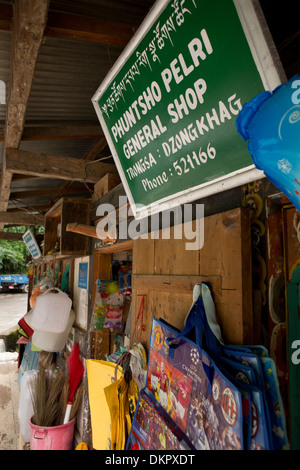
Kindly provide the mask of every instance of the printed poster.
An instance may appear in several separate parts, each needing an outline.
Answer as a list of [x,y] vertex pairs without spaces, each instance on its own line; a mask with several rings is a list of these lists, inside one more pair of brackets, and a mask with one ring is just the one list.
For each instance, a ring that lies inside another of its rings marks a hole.
[[[141,448],[161,450],[169,450],[173,448],[167,438],[152,438],[150,428],[154,426],[154,418],[149,419],[146,410],[156,411],[156,416],[160,413],[160,421],[164,416],[164,425],[170,429],[177,437],[176,446],[184,445],[188,448],[199,450],[239,450],[243,448],[243,424],[241,392],[214,366],[212,368],[209,359],[203,351],[202,362],[198,350],[190,340],[179,340],[179,346],[175,348],[173,358],[169,354],[169,347],[165,339],[177,336],[176,332],[165,324],[154,318],[152,328],[149,350],[149,358],[146,390],[140,399],[133,424],[128,448]],[[208,380],[207,370],[212,377]]]

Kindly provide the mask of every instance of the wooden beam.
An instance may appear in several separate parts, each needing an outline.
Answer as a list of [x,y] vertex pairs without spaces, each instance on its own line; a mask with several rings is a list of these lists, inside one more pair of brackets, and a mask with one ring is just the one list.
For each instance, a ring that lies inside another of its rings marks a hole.
[[13,174],[13,182],[17,181],[21,181],[25,180],[38,178],[37,176],[29,175],[25,175]]
[[[79,233],[80,234],[94,238],[98,238],[97,235],[96,231],[96,227],[87,225],[79,224],[76,222],[72,223],[67,224],[66,229],[67,232]],[[112,240],[107,240],[110,241]]]
[[35,69],[35,65],[43,38],[44,30],[46,25],[48,9],[50,0],[16,0],[13,8],[14,14],[12,32],[12,43],[11,72],[10,76],[6,126],[5,133],[5,141],[7,147],[18,148],[24,127],[26,108],[32,84]]
[[1,231],[3,232],[0,232],[0,240],[17,241],[21,241],[23,240],[22,236],[23,234],[21,233],[5,232]]
[[104,149],[107,144],[106,138],[102,135],[99,139],[91,148],[85,156],[84,158],[86,161],[90,161],[94,160],[99,156],[100,152]]
[[[77,139],[98,139],[103,136],[101,129],[99,125],[77,125],[45,126],[25,126],[22,135],[21,141],[33,141],[58,140]],[[4,129],[4,124],[0,128],[0,141],[4,141],[5,136]]]
[[4,224],[9,223],[18,224],[19,226],[24,225],[44,225],[44,217],[24,212],[11,212],[1,211],[0,214],[0,222]]
[[[36,62],[42,41],[45,28],[50,0],[15,0],[13,10],[11,61],[10,77],[7,104],[7,114],[5,126],[5,136],[3,152],[3,161],[1,175],[0,200],[0,211],[3,211],[7,209],[10,194],[10,190],[12,179],[12,174],[6,167],[6,149],[9,147],[18,148],[20,143],[25,121],[26,108],[32,84]],[[0,230],[3,230],[3,224],[0,222]]]
[[12,173],[31,174],[37,176],[47,178],[54,178],[66,180],[79,181],[89,183],[95,183],[108,172],[114,173],[118,172],[114,164],[98,162],[87,162],[83,160],[69,157],[68,158],[52,156],[40,153],[17,150],[11,148],[6,151],[6,169]]
[[95,253],[104,254],[109,254],[116,253],[122,251],[131,251],[133,248],[133,241],[132,239],[122,242],[118,242],[114,244],[111,245],[98,248],[95,248]]
[[[100,240],[96,232],[96,227],[82,224],[79,224],[75,222],[73,223],[69,223],[66,227],[66,231],[76,233],[90,237],[95,238]],[[112,239],[108,237],[104,239],[100,239],[105,243],[115,243],[117,239]]]
[[[110,21],[106,21],[95,18],[56,12],[49,12],[45,35],[53,37],[57,37],[68,38],[121,46],[126,46],[132,37],[138,26],[125,23],[118,23]],[[11,5],[1,4],[0,13],[0,30],[5,30],[10,31],[12,22],[13,10]]]
[[26,199],[37,198],[47,196],[51,196],[60,197],[66,195],[74,194],[89,193],[89,189],[84,186],[71,186],[67,188],[63,187],[53,188],[23,191],[17,191],[11,192],[10,199],[13,200]]
[[[88,152],[84,157],[84,160],[88,161],[92,161],[96,159],[107,144],[106,138],[102,135],[98,141],[92,146]],[[64,187],[65,189],[69,188],[69,187],[71,183],[70,181],[66,183],[65,182]]]
[[49,12],[47,25],[45,35],[54,37],[58,37],[74,39],[113,45],[120,46],[126,46],[134,34],[134,27],[124,23],[119,23],[101,20],[102,19],[59,13],[55,13]]
[[18,206],[9,208],[8,207],[7,212],[12,212],[29,211],[30,213],[35,212],[42,214],[48,211],[52,206],[52,204],[48,203],[47,204],[35,205],[34,206],[22,205],[22,204]]

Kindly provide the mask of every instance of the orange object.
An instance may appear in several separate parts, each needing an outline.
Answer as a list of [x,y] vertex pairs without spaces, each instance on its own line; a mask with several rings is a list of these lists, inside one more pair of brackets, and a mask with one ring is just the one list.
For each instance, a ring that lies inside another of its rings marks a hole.
[[75,449],[76,450],[88,450],[88,447],[86,443],[84,442],[80,442],[82,443],[79,443]]
[[29,300],[30,307],[33,308],[36,302],[37,297],[42,294],[43,294],[43,291],[39,290],[35,290],[35,292],[33,289],[31,296]]

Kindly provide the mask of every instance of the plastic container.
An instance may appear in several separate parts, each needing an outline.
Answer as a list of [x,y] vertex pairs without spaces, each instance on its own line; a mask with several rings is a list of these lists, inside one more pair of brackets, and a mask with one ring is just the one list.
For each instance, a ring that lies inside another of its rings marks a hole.
[[38,297],[32,311],[31,327],[35,330],[51,332],[52,333],[62,333],[66,330],[72,303],[72,302],[68,295],[55,287],[56,288],[49,289],[44,293]]
[[31,310],[21,318],[18,323],[20,327],[25,333],[29,338],[33,335],[34,330],[33,330],[28,322],[28,318],[30,318],[31,314]]
[[19,427],[22,438],[25,443],[30,442],[31,431],[30,428],[29,421],[33,414],[33,407],[30,388],[30,384],[35,380],[38,373],[38,370],[29,370],[24,372],[21,382],[20,390],[19,405],[18,411]]
[[30,450],[73,450],[73,440],[74,436],[75,422],[76,418],[69,422],[58,426],[48,427],[38,426],[32,423],[33,415],[29,421],[30,429],[31,427],[30,444]]
[[242,109],[236,120],[237,130],[243,139],[248,142],[248,150],[256,167],[264,172],[265,176],[279,189],[285,194],[300,213],[300,160],[299,156],[300,138],[300,116],[299,89],[300,74],[297,74],[286,83],[278,86],[273,92],[265,91],[259,94],[243,105]]
[[[62,333],[54,333],[45,331],[35,330],[32,336],[32,342],[34,346],[42,350],[49,352],[57,352],[61,351],[64,347],[73,324],[75,319],[75,312],[71,309],[68,320],[66,328]],[[28,325],[30,325],[32,317],[32,312],[29,312],[26,317]]]

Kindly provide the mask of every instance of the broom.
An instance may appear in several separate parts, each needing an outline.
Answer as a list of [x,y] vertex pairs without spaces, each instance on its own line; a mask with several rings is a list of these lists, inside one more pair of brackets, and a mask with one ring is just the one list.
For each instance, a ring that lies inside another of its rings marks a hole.
[[79,347],[78,343],[74,343],[72,350],[67,360],[68,365],[69,383],[69,389],[68,400],[63,425],[70,421],[69,420],[73,401],[76,390],[81,381],[84,372],[84,368],[81,361]]

